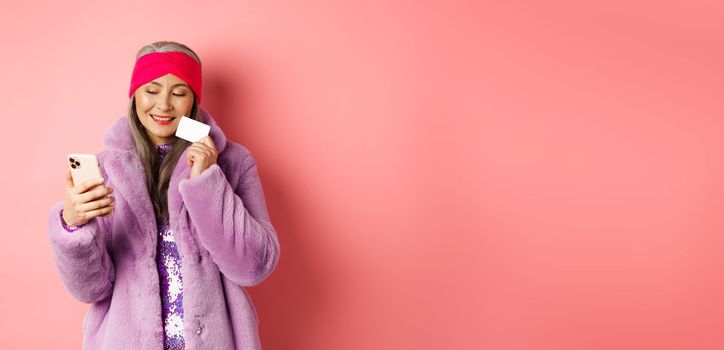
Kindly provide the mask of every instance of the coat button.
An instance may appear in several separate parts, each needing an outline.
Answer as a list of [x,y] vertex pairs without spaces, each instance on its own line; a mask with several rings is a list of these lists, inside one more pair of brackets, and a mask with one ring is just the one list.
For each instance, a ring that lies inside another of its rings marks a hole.
[[199,328],[196,328],[196,334],[199,335],[200,335],[202,330],[201,327],[197,327]]

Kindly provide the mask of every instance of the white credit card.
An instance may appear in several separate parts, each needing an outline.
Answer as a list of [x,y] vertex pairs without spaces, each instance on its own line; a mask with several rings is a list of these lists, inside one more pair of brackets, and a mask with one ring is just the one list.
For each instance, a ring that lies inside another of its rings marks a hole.
[[210,126],[208,125],[192,119],[182,115],[175,134],[178,137],[186,140],[190,142],[196,142],[208,135],[210,130]]

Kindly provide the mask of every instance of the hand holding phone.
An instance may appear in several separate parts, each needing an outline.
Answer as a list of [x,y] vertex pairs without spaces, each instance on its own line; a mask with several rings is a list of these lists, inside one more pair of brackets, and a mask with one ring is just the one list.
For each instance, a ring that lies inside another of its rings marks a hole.
[[86,223],[94,217],[107,215],[111,213],[114,207],[114,198],[108,195],[113,191],[110,187],[104,186],[104,180],[102,177],[96,156],[91,154],[69,154],[67,158],[69,164],[66,176],[66,188],[65,203],[63,213],[63,218],[68,225],[74,226],[78,226]]

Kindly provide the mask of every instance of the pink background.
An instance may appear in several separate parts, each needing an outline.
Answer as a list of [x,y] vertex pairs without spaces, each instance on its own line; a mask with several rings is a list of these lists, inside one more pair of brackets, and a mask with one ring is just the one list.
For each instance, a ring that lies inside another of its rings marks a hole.
[[135,52],[144,44],[163,39],[185,42],[201,56],[204,66],[204,103],[231,139],[248,147],[256,156],[272,220],[278,231],[283,253],[276,272],[260,286],[249,289],[261,319],[261,335],[265,349],[724,349],[724,190],[722,78],[724,74],[724,5],[719,1],[561,1],[307,1],[173,2],[6,2],[0,5],[2,136],[0,271],[1,348],[80,348],[81,322],[87,307],[67,294],[53,265],[46,236],[46,216],[52,204],[63,198],[65,153],[102,151],[102,133],[127,108],[127,90]]

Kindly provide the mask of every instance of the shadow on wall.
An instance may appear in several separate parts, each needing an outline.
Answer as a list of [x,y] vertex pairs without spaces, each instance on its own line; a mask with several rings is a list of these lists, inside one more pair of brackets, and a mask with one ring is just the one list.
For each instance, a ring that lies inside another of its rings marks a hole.
[[253,139],[254,130],[244,126],[245,121],[252,117],[265,117],[256,115],[245,101],[253,95],[244,83],[243,72],[233,71],[240,63],[231,61],[226,64],[205,64],[204,106],[215,118],[228,139],[248,147],[255,156],[259,165],[259,172],[272,223],[277,231],[281,249],[279,262],[274,272],[262,284],[248,289],[260,319],[259,330],[264,349],[278,350],[311,348],[311,338],[321,333],[324,322],[318,315],[327,314],[324,303],[326,288],[321,271],[323,266],[314,266],[316,260],[319,265],[319,259],[309,259],[307,255],[314,243],[310,238],[326,228],[306,225],[310,222],[323,222],[323,220],[310,220],[303,217],[302,209],[309,207],[303,198],[293,198],[293,192],[278,174],[285,174],[284,164],[272,164],[259,157],[260,152],[243,141]]

